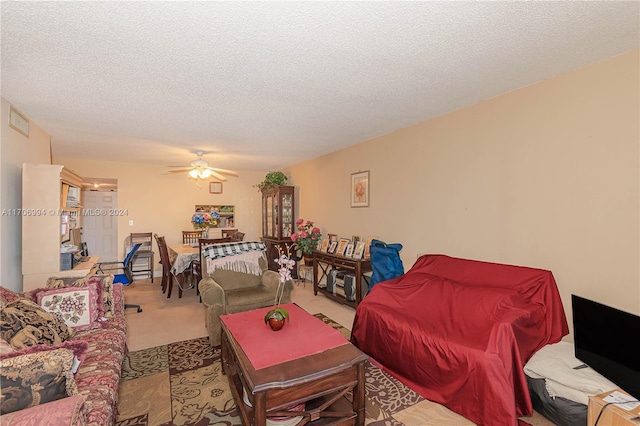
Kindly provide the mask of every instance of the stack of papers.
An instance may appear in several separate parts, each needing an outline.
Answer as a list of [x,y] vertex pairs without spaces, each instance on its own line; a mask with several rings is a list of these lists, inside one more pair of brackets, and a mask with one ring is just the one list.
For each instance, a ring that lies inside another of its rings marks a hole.
[[76,245],[66,244],[62,244],[60,248],[60,253],[78,252],[78,248]]

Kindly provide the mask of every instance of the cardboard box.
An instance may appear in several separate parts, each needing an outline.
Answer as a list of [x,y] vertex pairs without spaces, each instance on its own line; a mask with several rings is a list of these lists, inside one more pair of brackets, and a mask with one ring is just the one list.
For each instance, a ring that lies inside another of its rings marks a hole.
[[[630,411],[627,411],[614,404],[607,404],[604,398],[615,391],[610,391],[598,395],[589,397],[588,412],[588,426],[593,426],[597,423],[598,426],[640,426],[640,405]],[[614,390],[627,395],[627,393],[620,389]]]

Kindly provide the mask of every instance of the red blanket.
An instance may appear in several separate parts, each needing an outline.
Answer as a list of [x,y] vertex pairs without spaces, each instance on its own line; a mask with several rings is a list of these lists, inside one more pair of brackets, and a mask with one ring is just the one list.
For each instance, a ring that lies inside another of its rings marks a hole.
[[440,403],[480,425],[516,425],[518,416],[532,415],[532,408],[523,367],[530,357],[545,344],[557,342],[569,331],[562,303],[552,273],[544,270],[454,258],[441,255],[425,255],[403,276],[376,285],[357,308],[352,331],[352,342],[379,363],[386,370],[413,388],[426,398]]

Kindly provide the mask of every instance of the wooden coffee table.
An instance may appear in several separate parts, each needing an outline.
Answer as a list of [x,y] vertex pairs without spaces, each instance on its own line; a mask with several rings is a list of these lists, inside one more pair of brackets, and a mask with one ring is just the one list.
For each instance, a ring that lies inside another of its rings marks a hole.
[[[256,370],[242,348],[223,320],[222,331],[221,352],[223,371],[227,376],[244,425],[265,426],[268,417],[278,417],[301,416],[304,424],[321,425],[364,425],[365,415],[364,363],[369,357],[350,343],[344,344],[322,352]],[[288,411],[287,407],[297,406],[302,402],[306,402],[305,411]],[[247,405],[243,400],[243,388],[245,389],[251,406]],[[352,402],[348,401],[344,396],[351,392]],[[313,336],[301,335],[300,340],[313,338]]]

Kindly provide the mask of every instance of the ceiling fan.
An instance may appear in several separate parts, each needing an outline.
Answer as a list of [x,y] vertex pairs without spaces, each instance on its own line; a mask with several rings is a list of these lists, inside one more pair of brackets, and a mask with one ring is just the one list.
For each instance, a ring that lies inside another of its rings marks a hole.
[[179,169],[171,170],[168,173],[177,173],[188,172],[191,177],[195,179],[205,179],[212,177],[219,179],[221,181],[225,181],[228,179],[224,175],[237,177],[239,176],[237,172],[230,170],[210,167],[208,163],[202,159],[203,154],[202,150],[195,153],[198,157],[198,159],[191,162],[190,166],[167,166],[170,167],[180,167]]

